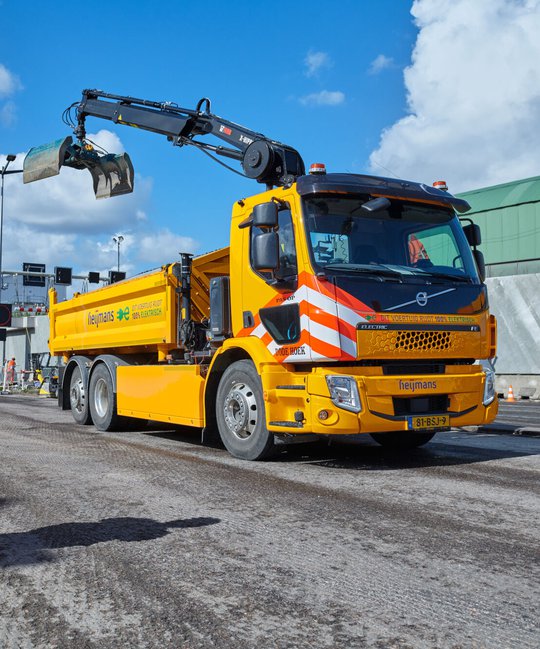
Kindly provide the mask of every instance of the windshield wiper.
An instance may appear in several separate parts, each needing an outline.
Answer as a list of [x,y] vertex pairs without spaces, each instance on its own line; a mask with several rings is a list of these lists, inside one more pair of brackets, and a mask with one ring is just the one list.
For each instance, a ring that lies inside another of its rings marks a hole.
[[394,279],[402,282],[402,276],[399,272],[385,268],[379,265],[372,265],[368,266],[353,264],[341,263],[325,264],[324,269],[335,270],[357,274],[362,274],[374,276],[378,278],[382,281],[386,278]]
[[470,283],[473,281],[471,277],[467,276],[457,276],[452,274],[435,271],[423,270],[419,272],[417,270],[414,274],[418,276],[420,275],[428,277],[434,277],[459,282],[463,282]]

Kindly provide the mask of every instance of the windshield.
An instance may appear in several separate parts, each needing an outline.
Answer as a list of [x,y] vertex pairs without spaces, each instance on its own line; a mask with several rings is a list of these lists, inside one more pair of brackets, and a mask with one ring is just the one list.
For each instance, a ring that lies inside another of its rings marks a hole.
[[471,252],[459,221],[453,212],[441,207],[393,200],[389,208],[371,213],[361,208],[367,197],[336,198],[327,196],[304,197],[304,212],[311,257],[316,270],[337,273],[372,275],[390,279],[411,277],[415,281],[423,276],[428,281],[447,280],[480,283]]

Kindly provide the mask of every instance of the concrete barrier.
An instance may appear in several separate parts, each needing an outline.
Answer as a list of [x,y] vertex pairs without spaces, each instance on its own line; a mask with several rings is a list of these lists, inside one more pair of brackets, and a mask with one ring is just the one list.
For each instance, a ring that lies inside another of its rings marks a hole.
[[513,387],[516,397],[527,397],[540,400],[540,274],[534,274],[489,278],[485,281],[488,287],[491,312],[498,318],[498,336],[497,359],[495,364],[496,374],[496,388],[499,393],[507,394],[509,385]]

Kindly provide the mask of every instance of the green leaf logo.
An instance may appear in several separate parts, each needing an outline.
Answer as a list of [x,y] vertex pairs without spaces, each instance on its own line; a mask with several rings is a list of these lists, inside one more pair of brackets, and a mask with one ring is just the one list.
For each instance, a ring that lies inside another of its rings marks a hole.
[[117,313],[117,319],[120,321],[124,320],[128,321],[130,317],[130,311],[129,307],[125,307],[124,309],[120,308]]

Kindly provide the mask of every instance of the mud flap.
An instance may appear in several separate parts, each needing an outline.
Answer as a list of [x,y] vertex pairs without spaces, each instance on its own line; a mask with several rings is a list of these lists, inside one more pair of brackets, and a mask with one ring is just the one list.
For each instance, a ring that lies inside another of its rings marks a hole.
[[72,136],[67,137],[30,149],[24,160],[23,167],[23,183],[28,183],[54,176],[59,174],[60,168],[63,164],[69,149],[72,144]]

